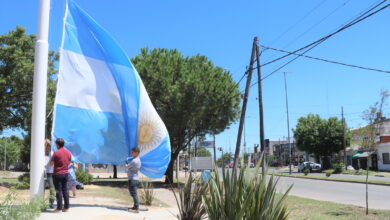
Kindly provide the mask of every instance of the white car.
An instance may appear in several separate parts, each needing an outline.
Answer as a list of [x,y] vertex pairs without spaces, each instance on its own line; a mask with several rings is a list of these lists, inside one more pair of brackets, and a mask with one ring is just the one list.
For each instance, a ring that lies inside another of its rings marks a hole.
[[303,162],[303,164],[302,162],[298,168],[298,172],[302,172],[306,169],[309,169],[311,173],[314,170],[319,170],[317,171],[321,170],[321,164],[319,164],[312,162]]

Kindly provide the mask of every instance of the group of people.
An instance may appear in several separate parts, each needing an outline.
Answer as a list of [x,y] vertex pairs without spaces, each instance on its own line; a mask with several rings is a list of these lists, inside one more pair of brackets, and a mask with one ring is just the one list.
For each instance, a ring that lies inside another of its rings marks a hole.
[[[51,141],[47,139],[45,141],[45,153],[46,165],[45,169],[46,173],[46,179],[49,186],[50,192],[50,208],[54,208],[54,195],[57,199],[57,207],[54,212],[65,212],[69,210],[69,195],[68,190],[72,190],[73,197],[76,197],[76,186],[78,182],[76,178],[75,171],[77,168],[77,164],[75,164],[71,154],[68,150],[64,148],[65,142],[61,137],[56,140],[57,151],[52,154],[51,147]],[[54,193],[54,188],[56,192],[56,196]],[[64,198],[64,207],[62,201]]]
[[[68,190],[72,190],[73,197],[76,197],[76,189],[77,181],[75,173],[77,166],[74,162],[74,160],[69,150],[65,149],[65,142],[62,138],[58,138],[55,142],[57,149],[53,154],[51,150],[51,141],[47,139],[45,141],[46,172],[47,181],[50,189],[50,208],[54,208],[54,188],[56,193],[57,207],[54,212],[67,212],[69,209],[69,194]],[[128,209],[129,212],[139,213],[139,200],[137,190],[139,183],[139,177],[138,173],[141,166],[141,161],[139,157],[140,151],[138,147],[134,147],[131,152],[132,157],[130,162],[126,161],[125,165],[127,169],[128,181],[128,187],[130,194],[133,198],[134,203],[133,207]],[[63,202],[64,199],[64,206]]]

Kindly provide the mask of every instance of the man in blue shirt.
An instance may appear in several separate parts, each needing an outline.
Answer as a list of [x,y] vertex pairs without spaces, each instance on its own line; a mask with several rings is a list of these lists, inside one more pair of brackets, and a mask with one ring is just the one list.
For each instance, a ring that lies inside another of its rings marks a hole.
[[130,194],[133,197],[134,205],[133,207],[128,209],[128,211],[136,213],[140,212],[139,211],[139,200],[137,192],[137,190],[139,182],[139,177],[138,173],[141,166],[141,161],[139,157],[139,153],[140,151],[138,147],[134,147],[132,150],[131,154],[133,158],[129,164],[126,163],[128,179],[128,186]]

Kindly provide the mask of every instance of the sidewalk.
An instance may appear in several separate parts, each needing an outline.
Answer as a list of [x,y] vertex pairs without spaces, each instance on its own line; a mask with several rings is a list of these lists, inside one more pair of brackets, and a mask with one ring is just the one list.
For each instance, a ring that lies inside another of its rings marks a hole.
[[[128,220],[132,219],[137,220],[145,219],[150,220],[156,220],[165,219],[169,220],[178,219],[174,216],[178,214],[178,210],[174,196],[170,190],[162,188],[154,189],[154,197],[168,207],[164,207],[161,204],[147,207],[148,211],[141,211],[138,213],[131,213],[126,210],[131,205],[118,198],[114,198],[101,196],[88,196],[86,192],[82,193],[80,192],[81,195],[75,198],[70,198],[70,203],[71,203],[69,211],[64,213],[55,213],[51,210],[42,213],[36,220],[80,220],[78,219],[87,220]],[[141,205],[141,209],[146,207]],[[95,188],[99,186],[91,186]]]

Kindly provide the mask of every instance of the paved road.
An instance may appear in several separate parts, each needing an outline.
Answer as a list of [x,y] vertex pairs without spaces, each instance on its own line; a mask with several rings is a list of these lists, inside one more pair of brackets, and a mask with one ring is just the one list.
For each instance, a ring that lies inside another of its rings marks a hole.
[[[338,203],[349,204],[365,207],[365,184],[355,183],[350,183],[327,181],[286,177],[281,177],[278,186],[279,190],[283,183],[283,190],[287,189],[290,185],[294,184],[292,189],[289,194],[307,198],[325,201],[329,201]],[[390,209],[390,186],[368,185],[369,197],[369,208],[380,209]]]
[[[278,191],[283,183],[283,189],[286,190],[290,185],[294,184],[292,189],[289,194],[292,195],[318,200],[355,205],[365,207],[365,184],[357,183],[350,183],[329,181],[308,179],[285,177],[281,177],[278,184]],[[390,209],[390,186],[370,185],[368,186],[369,194],[369,208],[378,209]],[[339,177],[357,178],[361,178],[365,179],[365,176],[351,175],[343,175]],[[369,179],[373,179],[388,180],[388,178],[378,177],[371,177],[370,175]],[[318,173],[312,173],[308,175],[325,175]],[[221,169],[219,173],[222,173]]]
[[[331,175],[332,177],[343,178],[354,179],[365,180],[367,176],[363,175],[359,175],[341,174],[333,174]],[[386,181],[390,181],[390,178],[388,177],[369,176],[369,180],[375,180]],[[271,168],[270,167],[269,172],[282,173],[287,174],[290,172],[287,170],[283,170]],[[313,172],[308,175],[310,176],[320,176],[324,177],[326,176],[325,173],[315,172]],[[292,174],[301,174],[303,173],[298,173],[296,169],[292,171]]]

